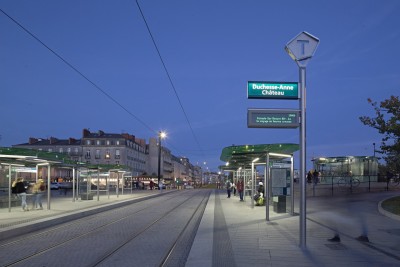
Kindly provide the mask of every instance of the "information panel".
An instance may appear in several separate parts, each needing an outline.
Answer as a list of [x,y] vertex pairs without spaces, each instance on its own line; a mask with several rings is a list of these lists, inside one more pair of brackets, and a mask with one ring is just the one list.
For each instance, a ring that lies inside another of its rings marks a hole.
[[248,128],[295,128],[299,127],[299,110],[285,109],[248,109]]
[[247,93],[248,99],[299,99],[298,82],[274,82],[252,81],[247,81]]

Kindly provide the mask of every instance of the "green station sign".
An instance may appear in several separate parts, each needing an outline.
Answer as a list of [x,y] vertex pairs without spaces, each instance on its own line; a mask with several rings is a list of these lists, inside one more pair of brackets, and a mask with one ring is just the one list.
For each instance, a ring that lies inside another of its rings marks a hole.
[[249,128],[296,128],[300,126],[299,122],[300,112],[299,110],[287,109],[248,109],[248,119],[247,123]]
[[273,82],[251,81],[247,81],[247,95],[248,99],[299,99],[298,82]]

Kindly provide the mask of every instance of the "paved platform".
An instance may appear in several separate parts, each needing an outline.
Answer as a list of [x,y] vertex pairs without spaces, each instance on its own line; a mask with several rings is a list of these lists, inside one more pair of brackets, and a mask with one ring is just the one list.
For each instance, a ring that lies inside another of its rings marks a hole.
[[[361,242],[355,239],[360,232],[350,229],[344,229],[341,234],[341,243],[333,243],[326,240],[333,237],[333,228],[320,222],[326,213],[319,213],[320,217],[307,214],[307,224],[306,244],[305,248],[300,248],[299,223],[299,216],[292,216],[285,214],[274,213],[271,206],[270,211],[270,220],[266,222],[266,212],[265,207],[251,207],[249,196],[245,202],[240,202],[238,197],[227,198],[226,194],[222,189],[211,196],[201,223],[186,266],[196,267],[205,266],[305,266],[350,266],[354,267],[379,266],[400,266],[400,216],[386,216],[377,211],[379,207],[375,206],[374,213],[367,219],[371,225],[379,225],[375,227],[370,227],[368,235],[372,242]],[[223,231],[223,227],[216,226],[215,220],[222,212],[230,239],[221,241],[215,238],[219,231]],[[309,197],[307,201],[311,207],[307,209],[311,213],[324,208],[322,199]],[[349,196],[335,198],[329,197],[329,201],[345,201]],[[352,201],[356,200],[361,196],[352,196]],[[347,222],[343,222],[342,227],[347,228]],[[387,195],[396,194],[395,192],[391,192]],[[295,211],[299,209],[295,206]]]
[[[333,243],[326,241],[333,236],[333,229],[321,220],[316,211],[326,209],[319,197],[307,197],[307,224],[306,247],[300,248],[299,223],[299,216],[275,213],[271,206],[270,213],[270,220],[266,222],[266,212],[265,207],[252,207],[250,197],[241,203],[236,195],[228,199],[224,190],[213,190],[206,208],[186,265],[191,267],[218,266],[342,266],[400,266],[400,216],[387,216],[378,212],[378,206],[373,202],[374,212],[368,220],[375,226],[369,229],[370,242],[361,242],[355,239],[357,233],[343,233],[340,243]],[[96,196],[91,201],[81,200],[73,202],[71,197],[61,197],[53,198],[50,210],[33,210],[26,212],[22,211],[20,207],[13,207],[10,213],[7,209],[0,209],[0,238],[2,239],[12,235],[16,228],[20,233],[32,231],[44,225],[50,227],[66,220],[77,218],[114,207],[137,201],[144,198],[149,198],[159,192],[148,190],[144,191],[135,191],[134,194],[103,196],[97,201]],[[328,199],[339,202],[348,196],[334,197]],[[369,204],[356,196],[353,201]],[[388,196],[399,193],[393,192],[388,192]],[[295,212],[299,211],[296,203]],[[370,198],[372,194],[364,194]]]

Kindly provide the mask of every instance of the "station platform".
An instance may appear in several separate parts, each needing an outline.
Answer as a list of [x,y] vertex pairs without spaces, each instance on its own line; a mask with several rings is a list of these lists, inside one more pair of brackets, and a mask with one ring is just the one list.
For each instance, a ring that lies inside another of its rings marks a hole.
[[[196,267],[207,266],[268,266],[272,267],[301,266],[330,266],[334,267],[341,266],[361,267],[376,266],[400,266],[400,216],[390,214],[381,209],[380,204],[372,203],[373,209],[366,219],[371,226],[368,232],[369,242],[361,242],[356,239],[360,233],[347,225],[349,220],[342,218],[340,235],[341,243],[327,241],[335,235],[332,227],[328,224],[321,223],[321,218],[328,217],[325,213],[320,211],[326,209],[326,201],[347,203],[348,198],[360,205],[359,210],[370,209],[371,204],[366,201],[373,193],[354,195],[344,195],[333,197],[307,197],[306,244],[304,248],[300,247],[299,222],[299,214],[292,216],[286,213],[275,213],[271,205],[269,212],[269,221],[266,221],[266,206],[251,207],[249,197],[242,203],[237,196],[227,197],[225,190],[216,191],[211,196],[191,250],[186,266]],[[383,198],[399,194],[399,192],[385,192]],[[298,211],[298,205],[295,205],[295,211]]]
[[[215,266],[344,266],[400,266],[400,216],[386,214],[377,206],[368,220],[381,226],[369,229],[370,242],[363,242],[356,240],[356,236],[343,233],[340,243],[333,243],[326,240],[333,236],[332,228],[321,223],[313,215],[314,211],[325,208],[320,197],[307,197],[308,209],[307,217],[306,246],[300,247],[299,222],[298,213],[293,216],[286,213],[275,213],[271,206],[269,222],[265,216],[265,206],[255,207],[250,206],[251,200],[248,196],[244,202],[239,201],[238,195],[227,198],[225,190],[213,190],[210,197],[187,261],[186,266],[194,267]],[[10,213],[6,208],[0,209],[0,240],[12,236],[14,231],[21,233],[34,231],[44,226],[50,227],[69,219],[73,219],[131,203],[147,198],[159,193],[157,190],[137,190],[134,194],[112,195],[108,198],[103,195],[98,202],[95,196],[91,201],[79,200],[73,202],[71,197],[57,197],[52,199],[51,209],[24,211],[19,207],[13,207]],[[337,196],[334,201],[339,201],[347,196]],[[383,231],[393,231],[392,234],[382,235]],[[390,191],[387,196],[400,193]],[[299,212],[297,205],[294,210]]]

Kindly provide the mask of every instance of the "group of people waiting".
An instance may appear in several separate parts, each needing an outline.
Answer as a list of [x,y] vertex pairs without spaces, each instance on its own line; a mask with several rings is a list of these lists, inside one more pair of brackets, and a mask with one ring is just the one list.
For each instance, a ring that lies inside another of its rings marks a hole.
[[[235,196],[237,191],[239,194],[240,201],[244,201],[243,194],[244,196],[244,188],[245,190],[243,179],[239,178],[236,184],[233,183],[229,180],[226,181],[227,197],[230,198],[231,196],[232,190]],[[259,183],[256,194],[253,197],[256,202],[256,205],[260,205],[258,206],[264,205],[264,187],[262,182],[259,182]]]
[[320,182],[319,179],[320,173],[316,170],[312,171],[311,169],[307,174],[307,182],[309,183],[313,183],[315,185]]
[[27,188],[24,182],[23,178],[19,177],[13,182],[11,187],[12,191],[12,192],[17,198],[21,199],[21,204],[23,212],[24,211],[29,211],[28,205],[27,202],[27,196],[28,192],[32,193],[34,195],[32,209],[43,209],[42,202],[42,196],[46,189],[46,187],[43,179],[38,179],[36,183],[29,188]]

